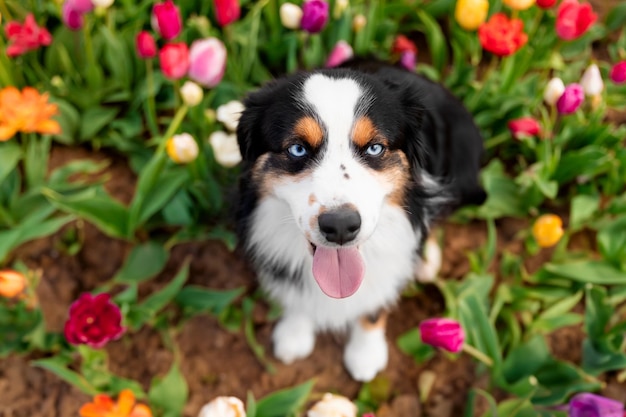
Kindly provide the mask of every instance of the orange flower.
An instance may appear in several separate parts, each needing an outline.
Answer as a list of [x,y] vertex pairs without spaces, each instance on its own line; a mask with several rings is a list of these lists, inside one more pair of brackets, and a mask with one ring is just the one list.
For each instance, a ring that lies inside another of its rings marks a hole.
[[24,276],[20,273],[16,271],[12,270],[0,270],[0,296],[12,298],[22,293],[26,286],[26,280]]
[[532,228],[532,233],[539,246],[545,248],[553,246],[560,240],[564,233],[562,220],[559,216],[552,214],[544,214],[537,219]]
[[494,13],[487,22],[482,24],[478,30],[479,39],[484,49],[498,56],[507,56],[513,54],[523,46],[527,42],[528,37],[523,31],[523,21],[515,18],[509,19],[504,13]]
[[80,417],[153,417],[149,407],[143,404],[136,404],[134,394],[129,389],[121,390],[116,404],[108,395],[100,394],[95,396],[92,403],[84,404],[79,411]]
[[61,132],[61,128],[58,122],[50,118],[58,113],[57,105],[48,103],[48,94],[41,94],[35,89],[31,87],[25,87],[21,92],[16,88],[11,86],[0,90],[0,141],[5,141],[15,136],[18,132],[31,133],[56,134]]

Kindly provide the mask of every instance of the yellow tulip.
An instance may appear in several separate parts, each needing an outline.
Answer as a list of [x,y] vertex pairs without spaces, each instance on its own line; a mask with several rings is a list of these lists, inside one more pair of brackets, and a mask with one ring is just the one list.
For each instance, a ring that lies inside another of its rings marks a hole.
[[539,246],[543,248],[554,246],[560,240],[564,233],[562,221],[559,216],[552,214],[544,214],[536,220],[532,228],[532,233]]
[[466,30],[475,30],[486,20],[488,12],[489,6],[488,0],[457,0],[455,11],[455,18],[459,25]]
[[525,10],[529,8],[536,3],[536,0],[504,0],[503,3],[512,9],[520,11]]
[[17,296],[23,292],[27,285],[25,276],[13,270],[0,270],[0,296],[8,298],[12,298]]

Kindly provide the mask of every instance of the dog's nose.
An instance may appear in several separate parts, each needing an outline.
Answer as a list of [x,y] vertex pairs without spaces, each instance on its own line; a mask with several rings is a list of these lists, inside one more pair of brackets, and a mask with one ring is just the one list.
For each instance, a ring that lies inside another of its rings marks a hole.
[[318,223],[320,230],[326,239],[330,242],[337,243],[341,245],[352,241],[357,235],[360,229],[361,223],[361,218],[358,212],[350,208],[343,207],[321,214],[318,218]]

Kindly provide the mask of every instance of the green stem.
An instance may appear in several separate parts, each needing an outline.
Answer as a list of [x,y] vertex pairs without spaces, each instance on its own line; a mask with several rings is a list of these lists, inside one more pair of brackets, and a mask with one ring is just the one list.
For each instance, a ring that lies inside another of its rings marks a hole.
[[490,367],[494,366],[493,365],[493,360],[482,352],[470,345],[466,343],[463,346],[462,350],[466,353],[483,363]]
[[188,106],[182,105],[178,110],[168,128],[166,132],[162,137],[160,141],[156,152],[159,153],[164,151],[168,140],[172,137],[182,122],[188,110]]
[[146,63],[146,79],[148,91],[147,102],[147,119],[148,127],[153,137],[158,136],[160,132],[158,127],[156,109],[155,97],[154,84],[154,79],[153,60],[149,58]]
[[5,3],[5,0],[0,0],[0,11],[2,15],[4,20],[9,21],[13,20],[13,18],[8,8]]

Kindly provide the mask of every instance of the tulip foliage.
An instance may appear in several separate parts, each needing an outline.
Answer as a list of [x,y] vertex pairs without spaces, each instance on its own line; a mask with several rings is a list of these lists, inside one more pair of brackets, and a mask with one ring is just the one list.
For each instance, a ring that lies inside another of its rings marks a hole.
[[[488,375],[488,389],[470,391],[464,415],[477,415],[476,397],[483,394],[494,407],[483,415],[525,416],[530,415],[623,415],[623,404],[600,395],[607,378],[626,379],[623,312],[626,299],[626,151],[624,147],[626,99],[626,5],[618,2],[608,11],[587,0],[453,0],[449,1],[279,0],[252,1],[226,0],[42,0],[35,2],[0,0],[0,355],[40,350],[34,365],[49,370],[94,398],[79,413],[91,416],[182,416],[189,394],[174,345],[174,359],[166,375],[155,376],[149,387],[109,372],[106,345],[123,343],[146,326],[161,332],[172,347],[172,337],[193,315],[213,314],[225,328],[242,332],[263,367],[274,369],[253,337],[252,309],[259,300],[250,288],[231,290],[188,285],[189,263],[185,263],[165,282],[171,249],[186,240],[219,239],[233,250],[235,243],[228,192],[235,186],[241,157],[235,136],[245,94],[278,75],[305,69],[337,66],[354,57],[377,57],[444,84],[467,105],[485,138],[485,156],[481,179],[489,197],[483,206],[462,209],[453,216],[454,221],[484,223],[488,242],[468,257],[471,271],[460,280],[437,280],[434,284],[445,300],[445,317],[427,319],[397,339],[399,347],[421,364],[438,354],[450,361],[463,354],[476,359],[476,375]],[[44,271],[27,269],[15,250],[31,240],[62,233],[70,257],[83,249],[77,231],[85,221],[132,247],[118,270],[105,284],[76,293],[62,331],[48,331],[36,290]],[[300,381],[298,386],[256,400],[252,392],[247,400],[218,396],[200,410],[200,415],[296,416],[315,400],[309,415],[354,415],[378,411],[384,398],[372,394],[377,384],[365,385],[355,402],[340,395],[313,393],[313,381]],[[120,202],[105,189],[110,161],[80,158],[59,166],[51,163],[51,151],[67,147],[102,151],[129,167],[137,178],[128,201]],[[552,355],[548,335],[570,326],[585,334],[578,364]],[[498,247],[498,224],[511,216],[527,225],[512,238],[517,244],[513,253]],[[159,275],[159,290],[147,295],[139,288]],[[524,259],[541,255],[547,262],[530,268]],[[575,244],[585,237],[588,245]]]

